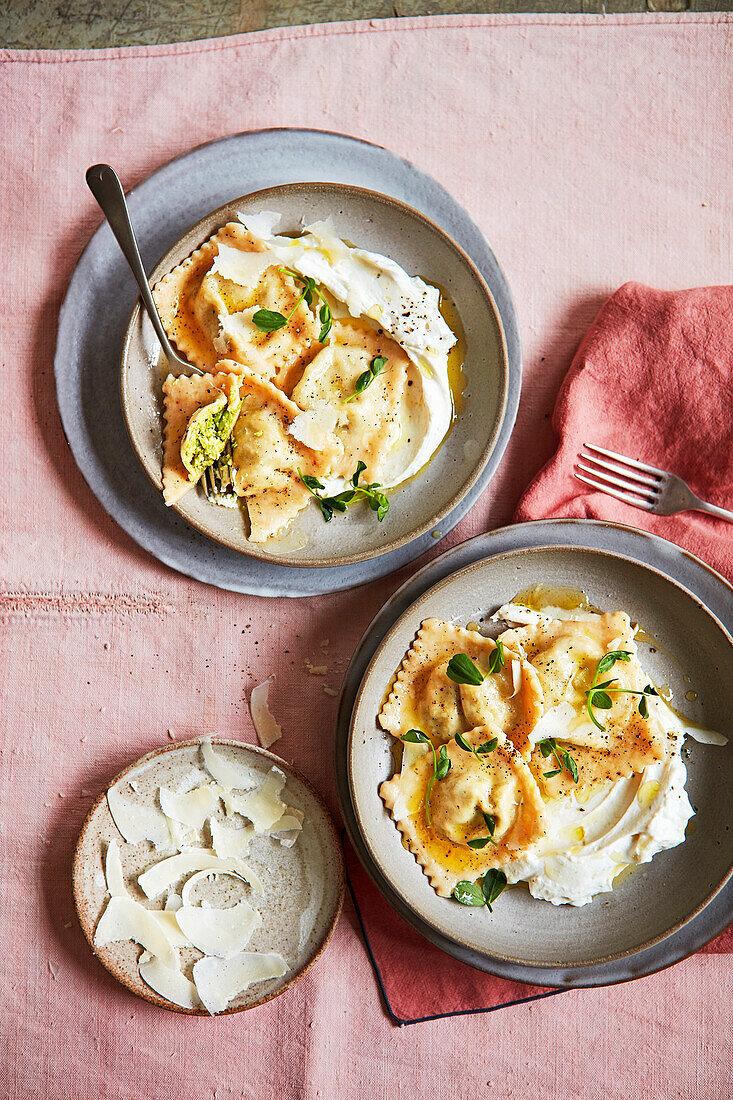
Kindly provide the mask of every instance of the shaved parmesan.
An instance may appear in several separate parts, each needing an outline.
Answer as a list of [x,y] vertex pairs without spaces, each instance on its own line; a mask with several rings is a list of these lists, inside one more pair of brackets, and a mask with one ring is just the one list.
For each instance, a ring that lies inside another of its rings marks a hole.
[[174,912],[182,906],[182,899],[177,893],[171,893],[166,900],[164,907],[165,911]]
[[247,856],[252,838],[255,834],[254,826],[245,826],[238,828],[227,825],[212,818],[209,823],[211,832],[212,846],[217,855],[222,858],[234,857],[238,858]]
[[253,984],[284,975],[287,970],[287,964],[279,953],[271,953],[244,952],[227,960],[207,956],[201,959],[194,965],[193,974],[198,994],[208,1012],[212,1015],[223,1011],[231,1001]]
[[720,746],[724,745],[728,743],[728,738],[718,732],[692,725],[685,724],[684,729],[685,734],[689,736],[699,743],[704,744]]
[[216,348],[223,353],[227,351],[228,341],[222,337],[239,339],[246,343],[252,341],[254,337],[262,334],[254,323],[252,319],[257,307],[255,306],[232,314],[219,314],[221,332],[215,341]]
[[296,842],[301,831],[304,819],[304,812],[294,807],[287,807],[283,815],[270,829],[270,834],[276,837],[284,847],[292,847]]
[[210,736],[201,739],[200,744],[202,756],[206,769],[221,787],[228,791],[232,789],[247,790],[256,787],[259,781],[259,775],[255,770],[245,765],[234,764],[228,760],[213,747]]
[[182,932],[195,947],[206,955],[212,955],[222,958],[229,959],[240,953],[250,940],[253,931],[261,922],[261,915],[244,899],[232,907],[224,909],[204,908],[184,904],[174,915]]
[[150,840],[156,848],[169,846],[169,831],[163,815],[154,807],[131,801],[123,796],[117,785],[107,790],[107,801],[110,812],[116,826],[125,841],[136,844],[143,840]]
[[269,211],[263,211],[258,214],[247,214],[237,213],[238,219],[253,236],[262,239],[270,237],[281,219],[281,214]]
[[166,936],[174,947],[183,947],[190,946],[187,939],[181,931],[176,920],[176,915],[175,911],[163,910],[146,910],[157,920]]
[[258,882],[257,877],[239,859],[221,859],[211,849],[197,848],[190,848],[179,854],[161,860],[138,877],[138,883],[148,898],[156,897],[180,879],[196,871],[214,869],[233,872],[251,883],[250,876]]
[[521,663],[516,660],[511,660],[511,668],[513,687],[513,694],[508,698],[514,698],[520,689],[522,680],[521,667]]
[[270,252],[246,252],[219,242],[218,247],[218,254],[214,261],[211,271],[242,286],[247,287],[258,281],[261,274],[266,268],[278,262],[276,257]]
[[281,818],[286,809],[286,804],[278,797],[286,781],[285,775],[273,766],[259,790],[245,792],[239,795],[231,794],[222,795],[228,807],[248,818],[254,826],[257,832],[266,832]]
[[289,434],[298,441],[313,450],[321,451],[332,445],[333,441],[332,437],[339,420],[338,409],[324,401],[319,401],[311,408],[296,415],[289,427]]
[[263,748],[267,749],[282,736],[282,729],[270,711],[268,705],[268,696],[270,683],[275,679],[273,675],[253,689],[250,695],[250,711],[258,738]]
[[215,808],[218,801],[218,794],[213,786],[200,786],[184,794],[177,794],[165,787],[161,787],[159,791],[160,804],[166,816],[194,829],[201,829],[207,817],[211,815]]
[[201,1007],[201,1002],[194,983],[189,980],[180,970],[167,967],[156,957],[148,952],[144,952],[139,961],[139,972],[143,981],[163,998],[181,1007],[189,1009],[196,1009]]
[[105,862],[105,870],[107,889],[111,897],[126,897],[127,893],[120,856],[119,845],[115,839],[108,844]]
[[157,918],[160,914],[153,913],[131,898],[115,896],[111,898],[97,926],[94,939],[94,947],[121,940],[132,940],[140,944],[157,957],[168,967],[177,967],[178,963],[177,955],[171,942]]
[[184,825],[170,817],[166,816],[165,819],[168,827],[171,846],[178,849],[188,846],[195,845],[199,838],[196,830],[188,826]]

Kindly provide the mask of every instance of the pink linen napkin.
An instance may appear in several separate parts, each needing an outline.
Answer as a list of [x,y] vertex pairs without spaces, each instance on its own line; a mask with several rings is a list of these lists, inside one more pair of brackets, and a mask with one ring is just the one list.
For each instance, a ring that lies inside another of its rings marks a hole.
[[572,476],[574,462],[583,443],[587,441],[680,475],[701,498],[728,509],[733,509],[733,286],[665,292],[632,282],[621,287],[604,305],[579,346],[555,404],[553,425],[560,442],[554,455],[525,491],[514,518],[521,521],[553,516],[607,519],[642,528],[671,540],[702,558],[729,580],[733,579],[733,525],[696,511],[668,517],[653,515],[593,490]]
[[[607,301],[581,342],[560,390],[552,422],[560,441],[556,453],[526,490],[517,509],[516,521],[562,516],[609,519],[645,528],[688,548],[730,579],[733,575],[733,526],[700,513],[683,513],[676,517],[658,517],[591,490],[572,477],[573,464],[583,442],[591,442],[680,474],[703,499],[733,509],[733,286],[664,293],[636,283],[626,283]],[[419,1022],[442,1015],[487,1011],[549,995],[557,990],[503,980],[460,963],[430,945],[387,906],[348,848],[346,865],[368,950],[389,1013],[398,1024]],[[733,954],[733,925],[702,950],[710,953]]]

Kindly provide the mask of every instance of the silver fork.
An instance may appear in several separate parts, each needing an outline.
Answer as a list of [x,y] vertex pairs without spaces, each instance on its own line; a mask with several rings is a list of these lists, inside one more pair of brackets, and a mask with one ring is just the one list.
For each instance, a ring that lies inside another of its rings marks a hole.
[[585,443],[577,459],[574,475],[578,480],[598,490],[635,507],[661,515],[669,515],[688,510],[701,511],[733,523],[733,512],[701,500],[679,476],[592,444]]

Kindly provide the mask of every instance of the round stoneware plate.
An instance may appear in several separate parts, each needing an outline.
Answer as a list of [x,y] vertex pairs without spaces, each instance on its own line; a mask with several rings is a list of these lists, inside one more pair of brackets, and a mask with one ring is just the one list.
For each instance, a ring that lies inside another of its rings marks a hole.
[[[246,516],[242,511],[210,505],[200,487],[187,492],[174,507],[190,524],[222,545],[257,558],[304,567],[344,566],[396,550],[436,528],[457,507],[478,480],[496,445],[507,404],[508,357],[501,319],[488,286],[467,254],[437,225],[407,205],[374,191],[332,183],[296,183],[262,190],[227,203],[198,222],[166,254],[149,277],[153,284],[175,267],[227,222],[237,221],[238,212],[251,214],[273,209],[283,215],[277,232],[293,235],[310,222],[331,218],[337,234],[355,245],[394,259],[407,271],[439,287],[450,304],[450,316],[464,346],[464,389],[457,403],[457,417],[445,441],[425,468],[401,487],[389,491],[390,509],[381,524],[366,504],[353,507],[326,524],[314,502],[291,523],[281,537],[262,544],[249,543]],[[168,369],[148,317],[137,305],[124,338],[120,378],[123,413],[133,446],[152,483],[161,490],[162,420],[161,381]]]
[[[733,786],[733,748],[701,745],[687,738],[683,756],[688,769],[687,791],[696,812],[683,845],[659,854],[623,878],[612,893],[601,895],[584,907],[556,906],[532,898],[524,886],[508,889],[494,907],[493,915],[438,897],[400,837],[377,794],[380,783],[392,773],[391,738],[377,727],[376,718],[389,684],[423,619],[432,615],[461,624],[482,620],[519,592],[534,584],[578,588],[600,609],[626,610],[651,638],[640,644],[640,656],[657,684],[669,684],[678,706],[696,723],[732,736],[733,694],[733,644],[725,627],[690,591],[660,571],[630,556],[580,544],[510,550],[470,562],[420,594],[395,620],[373,654],[355,696],[346,752],[351,824],[358,832],[360,853],[371,873],[418,929],[465,960],[506,975],[551,984],[574,984],[571,971],[588,972],[649,949],[681,931],[724,888],[733,867],[733,803],[722,794]],[[609,524],[575,524],[574,537],[582,540],[583,529],[598,539]],[[539,538],[543,524],[526,525],[529,538]],[[651,550],[665,541],[648,536]],[[559,970],[566,975],[561,983],[555,977]],[[563,524],[546,524],[548,532]]]
[[[274,764],[287,776],[283,797],[288,803],[304,812],[304,825],[296,843],[290,849],[265,838],[254,837],[247,861],[267,886],[264,898],[256,896],[251,900],[264,918],[247,945],[246,951],[279,952],[289,964],[284,976],[253,984],[224,1010],[229,1014],[257,1006],[285,991],[306,972],[328,944],[343,903],[344,881],[341,848],[332,820],[319,796],[299,774],[274,754],[234,741],[212,738],[217,751],[234,763],[242,763],[265,777]],[[95,949],[93,942],[96,927],[109,899],[104,872],[105,853],[111,840],[119,842],[125,884],[131,896],[151,908],[162,908],[161,899],[147,900],[137,884],[137,875],[176,849],[157,852],[149,841],[126,845],[116,827],[108,807],[105,790],[96,801],[84,823],[77,843],[73,866],[73,893],[81,926],[95,954],[110,973],[135,993],[160,1007],[195,1015],[209,1016],[205,1010],[183,1009],[164,999],[142,981],[137,965],[143,948],[130,940],[113,942]],[[155,805],[159,786],[174,787],[195,768],[202,768],[198,740],[177,743],[147,754],[116,777],[110,787],[123,780],[136,783],[129,796],[146,804]],[[311,903],[312,928],[304,943],[301,933],[300,916]],[[181,949],[181,963],[190,978],[190,965],[199,954]],[[234,896],[212,903],[226,906],[239,898]]]

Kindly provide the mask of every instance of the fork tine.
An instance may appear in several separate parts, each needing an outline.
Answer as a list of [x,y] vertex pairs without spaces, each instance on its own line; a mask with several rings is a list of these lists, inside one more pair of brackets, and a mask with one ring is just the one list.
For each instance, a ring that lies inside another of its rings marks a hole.
[[662,477],[667,477],[667,471],[662,470],[653,466],[597,446],[593,444],[583,443],[584,447],[610,458],[618,460],[628,466],[648,474],[653,474]]
[[[582,449],[578,457],[590,463],[604,471],[608,471],[620,474],[628,480],[635,482],[642,486],[658,490],[661,483],[661,478],[648,476],[614,461],[597,457],[593,454],[586,454]],[[598,472],[594,470],[589,472]]]
[[649,511],[653,511],[653,507],[651,503],[647,501],[629,494],[620,492],[592,479],[586,477],[574,471],[574,477],[584,483],[623,502],[638,508]]
[[585,464],[578,460],[575,465],[584,472],[597,478],[605,483],[609,483],[619,488],[638,495],[652,503],[656,500],[658,494],[646,486],[634,482],[630,479],[623,480],[620,478],[615,477],[604,469],[599,470]]

